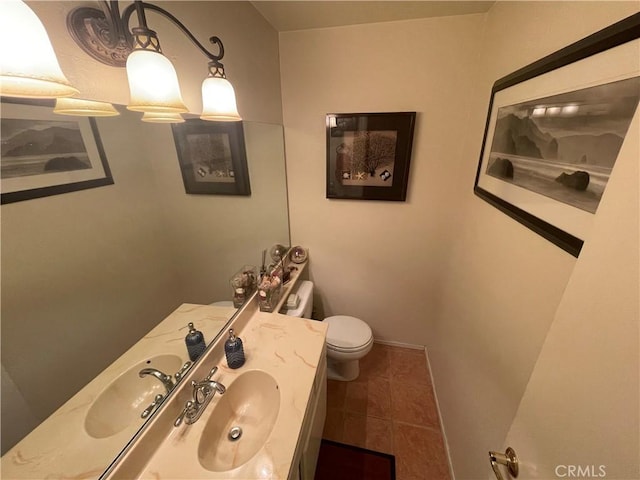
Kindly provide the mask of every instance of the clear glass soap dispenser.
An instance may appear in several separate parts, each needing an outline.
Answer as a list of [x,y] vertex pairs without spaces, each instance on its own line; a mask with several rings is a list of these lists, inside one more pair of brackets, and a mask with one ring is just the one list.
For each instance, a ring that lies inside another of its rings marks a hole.
[[225,343],[225,353],[227,361],[229,368],[236,369],[242,366],[245,362],[245,356],[243,348],[243,343],[241,339],[235,335],[234,330],[230,328],[229,333],[229,337]]

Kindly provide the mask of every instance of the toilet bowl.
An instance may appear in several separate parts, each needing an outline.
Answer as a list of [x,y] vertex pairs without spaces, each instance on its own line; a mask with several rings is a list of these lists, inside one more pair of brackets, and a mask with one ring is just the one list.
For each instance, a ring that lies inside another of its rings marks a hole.
[[[323,321],[328,324],[328,329],[326,342],[327,356],[327,375],[329,379],[345,381],[355,380],[359,374],[359,360],[365,356],[371,349],[373,344],[373,337],[371,329],[364,321],[355,317],[343,315],[326,317]],[[299,298],[297,307],[284,308],[280,313],[303,318],[311,318],[313,302],[313,283],[309,281],[301,281],[293,293]]]

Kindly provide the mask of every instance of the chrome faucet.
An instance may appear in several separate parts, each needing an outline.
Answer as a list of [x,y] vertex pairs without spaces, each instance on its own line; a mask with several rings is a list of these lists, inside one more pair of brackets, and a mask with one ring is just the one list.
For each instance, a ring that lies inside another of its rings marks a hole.
[[155,397],[154,401],[142,412],[141,417],[141,418],[145,419],[146,418],[155,410],[165,397],[161,394],[157,394]]
[[206,380],[199,382],[192,382],[194,400],[198,401],[198,392],[204,392],[205,396],[209,394],[209,390],[210,391],[214,390],[220,394],[224,394],[226,391],[226,387],[222,384],[216,381],[212,380]]
[[173,426],[178,427],[184,420],[187,425],[195,423],[200,417],[216,393],[223,394],[226,392],[226,387],[219,382],[210,378],[218,371],[218,366],[212,368],[208,375],[203,381],[199,382],[191,381],[193,390],[192,395],[193,399],[186,402],[183,410],[175,421]]
[[157,369],[153,368],[145,368],[139,371],[140,379],[148,375],[152,376],[158,379],[164,386],[166,390],[167,394],[171,392],[175,385],[175,384],[171,376],[164,373]]
[[187,361],[175,375],[175,383],[172,378],[172,377],[154,368],[144,368],[139,373],[140,378],[144,378],[146,376],[152,376],[161,381],[166,390],[166,394],[157,394],[153,402],[141,413],[141,418],[145,419],[158,407],[164,398],[168,395],[187,372],[192,365],[192,362]]

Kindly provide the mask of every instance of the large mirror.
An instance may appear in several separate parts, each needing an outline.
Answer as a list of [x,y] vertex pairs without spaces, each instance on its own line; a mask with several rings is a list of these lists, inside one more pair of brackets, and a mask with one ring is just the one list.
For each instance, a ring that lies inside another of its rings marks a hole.
[[[232,299],[231,276],[247,263],[260,266],[262,250],[276,243],[290,245],[288,218],[283,132],[281,125],[243,121],[243,126],[251,195],[186,195],[171,126],[140,122],[140,115],[119,107],[120,116],[96,119],[97,130],[115,184],[7,204],[1,206],[2,424],[2,455],[166,317],[183,303],[207,304]],[[105,469],[125,443],[100,450]]]

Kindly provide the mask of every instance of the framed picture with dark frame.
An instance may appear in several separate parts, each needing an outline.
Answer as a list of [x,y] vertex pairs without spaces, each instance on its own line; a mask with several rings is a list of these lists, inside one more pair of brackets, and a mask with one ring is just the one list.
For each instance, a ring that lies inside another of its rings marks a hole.
[[326,198],[337,199],[404,201],[406,200],[416,112],[396,112],[392,113],[343,113],[326,115]]
[[2,113],[0,129],[1,142],[0,169],[1,203],[5,204],[109,185],[114,183],[94,118],[65,116],[53,113],[54,100],[30,100],[1,97]]
[[492,89],[488,115],[474,188],[474,193],[503,212],[574,256],[578,257],[619,154],[628,142],[629,137],[637,138],[639,131],[628,128],[637,114],[640,91],[640,70],[637,56],[640,33],[640,14],[636,14],[545,57],[496,81]]
[[219,122],[205,121],[198,119],[187,119],[184,123],[172,124],[172,128],[186,194],[230,195],[251,195],[243,128],[242,122]]

